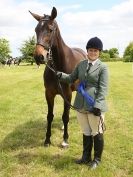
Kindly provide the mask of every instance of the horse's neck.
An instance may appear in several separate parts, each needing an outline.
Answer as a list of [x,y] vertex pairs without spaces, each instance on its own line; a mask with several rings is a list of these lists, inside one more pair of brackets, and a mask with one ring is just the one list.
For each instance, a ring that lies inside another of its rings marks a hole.
[[56,43],[52,49],[53,59],[57,69],[60,70],[62,70],[63,72],[64,68],[63,67],[65,63],[66,55],[67,55],[66,52],[67,50],[71,50],[70,49],[65,43],[60,34],[59,32],[58,39],[57,41],[56,39]]

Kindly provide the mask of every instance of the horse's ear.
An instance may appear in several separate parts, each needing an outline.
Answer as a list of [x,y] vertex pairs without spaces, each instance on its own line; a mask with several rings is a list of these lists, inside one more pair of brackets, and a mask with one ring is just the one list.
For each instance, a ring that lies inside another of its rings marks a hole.
[[57,15],[57,11],[55,7],[53,7],[50,18],[51,20],[55,19]]
[[40,21],[43,17],[44,16],[40,16],[31,12],[32,11],[29,11],[32,16],[38,21]]

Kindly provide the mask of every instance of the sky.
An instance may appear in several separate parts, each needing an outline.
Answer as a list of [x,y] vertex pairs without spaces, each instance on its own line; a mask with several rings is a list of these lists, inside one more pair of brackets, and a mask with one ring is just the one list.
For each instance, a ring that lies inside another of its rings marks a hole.
[[22,45],[24,41],[35,35],[35,28],[38,22],[30,15],[29,10],[34,13],[41,15],[45,14],[50,15],[53,7],[56,7],[57,11],[57,15],[56,20],[58,24],[62,37],[67,45],[71,47],[77,47],[81,48],[85,51],[86,44],[89,39],[96,36],[100,38],[103,41],[104,49],[118,48],[121,57],[125,49],[130,42],[133,41],[133,0],[85,0],[67,0],[64,2],[61,0],[0,0],[0,38],[6,38],[9,42],[13,57],[21,56],[19,49]]

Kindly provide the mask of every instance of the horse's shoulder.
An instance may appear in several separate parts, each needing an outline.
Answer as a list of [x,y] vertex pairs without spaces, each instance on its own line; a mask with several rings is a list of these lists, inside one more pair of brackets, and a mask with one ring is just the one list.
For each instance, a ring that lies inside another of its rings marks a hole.
[[86,58],[87,54],[86,53],[83,49],[79,48],[72,48],[73,51],[79,53],[83,54]]

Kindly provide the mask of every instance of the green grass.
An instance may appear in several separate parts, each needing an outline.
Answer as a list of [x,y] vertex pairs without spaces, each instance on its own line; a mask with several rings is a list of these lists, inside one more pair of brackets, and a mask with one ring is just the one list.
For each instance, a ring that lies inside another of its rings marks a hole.
[[39,70],[34,66],[24,66],[8,68],[9,67],[0,68],[0,177],[77,177],[129,177],[133,176],[133,99],[133,80],[132,63],[113,62],[111,63],[107,63],[110,71],[110,83],[109,94],[107,98],[108,102],[109,110],[106,115],[105,121],[107,129],[105,133],[105,146],[103,154],[101,166],[94,171],[90,171],[86,165],[76,165],[74,162],[75,158],[80,158],[82,151],[82,133],[77,122],[75,111],[71,110],[69,128],[69,149],[61,149],[60,145],[62,141],[62,135],[61,127],[62,125],[61,116],[63,105],[62,99],[58,96],[56,98],[54,111],[55,115],[52,127],[52,138],[51,136],[52,145],[48,148],[44,148],[43,146],[46,129],[47,107],[44,95],[43,80],[43,72],[44,68],[43,64]]

